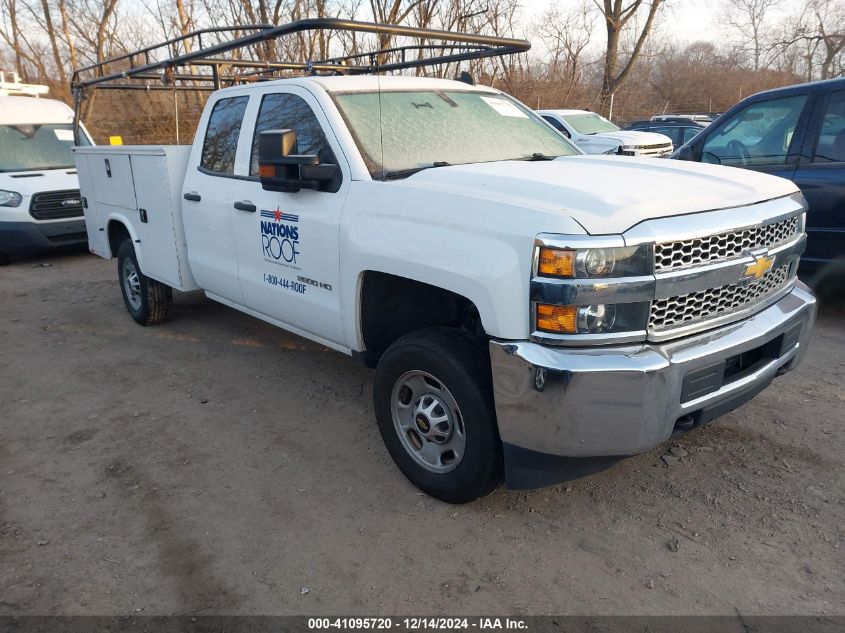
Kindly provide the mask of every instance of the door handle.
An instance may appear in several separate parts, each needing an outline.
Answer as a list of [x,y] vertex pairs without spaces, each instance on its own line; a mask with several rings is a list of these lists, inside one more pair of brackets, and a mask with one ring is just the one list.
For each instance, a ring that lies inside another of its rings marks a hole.
[[234,203],[234,208],[241,211],[249,212],[254,213],[256,210],[256,206],[249,201],[239,201]]
[[195,192],[188,192],[190,193],[185,193],[183,197],[184,197],[185,200],[197,202],[201,201],[201,195]]

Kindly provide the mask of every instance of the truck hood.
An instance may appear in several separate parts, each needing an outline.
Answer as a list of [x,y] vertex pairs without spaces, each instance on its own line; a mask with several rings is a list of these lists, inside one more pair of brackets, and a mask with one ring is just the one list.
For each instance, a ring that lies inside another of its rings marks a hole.
[[618,130],[618,131],[598,133],[590,136],[594,138],[597,137],[617,141],[624,146],[655,145],[664,145],[673,143],[670,138],[662,134],[651,132]]
[[789,195],[798,191],[796,185],[788,180],[743,169],[667,159],[576,155],[549,161],[506,161],[431,168],[390,184],[408,187],[439,190],[462,196],[494,200],[571,217],[590,234],[619,234],[644,220],[748,205]]
[[0,189],[17,192],[26,197],[40,192],[75,189],[79,188],[78,178],[75,167],[60,169],[12,172],[0,172]]

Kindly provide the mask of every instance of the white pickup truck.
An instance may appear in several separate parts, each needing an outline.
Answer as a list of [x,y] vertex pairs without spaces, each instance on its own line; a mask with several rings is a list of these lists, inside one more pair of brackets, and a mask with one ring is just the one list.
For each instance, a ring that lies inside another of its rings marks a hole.
[[169,316],[173,290],[203,290],[210,298],[375,366],[374,397],[376,419],[388,451],[407,478],[430,495],[451,502],[465,502],[488,493],[505,480],[510,487],[526,489],[602,468],[623,457],[643,452],[744,403],[798,363],[807,349],[815,314],[815,297],[795,276],[804,243],[805,200],[791,182],[758,173],[703,164],[607,156],[585,156],[526,107],[498,90],[448,80],[395,76],[312,76],[236,86],[214,92],[207,102],[193,146],[78,147],[76,152],[91,250],[105,258],[118,258],[118,278],[128,312],[141,325],[159,324]]
[[596,113],[580,110],[538,110],[537,114],[565,136],[587,154],[599,154],[662,158],[668,157],[674,150],[672,139],[663,134],[638,130],[623,130],[607,119]]

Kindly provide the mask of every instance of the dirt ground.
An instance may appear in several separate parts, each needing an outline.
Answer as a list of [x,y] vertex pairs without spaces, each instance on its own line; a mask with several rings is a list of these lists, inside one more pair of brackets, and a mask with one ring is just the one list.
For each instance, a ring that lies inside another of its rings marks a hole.
[[[384,449],[372,416],[371,372],[350,359],[193,294],[177,295],[174,320],[157,328],[138,327],[124,310],[116,280],[116,265],[82,253],[15,262],[0,273],[0,614],[506,614],[843,614],[845,608],[845,309],[824,306],[806,363],[737,412],[594,477],[528,493],[501,490],[478,502],[456,508],[423,496],[402,477]],[[669,467],[662,459],[671,449],[679,458]]]

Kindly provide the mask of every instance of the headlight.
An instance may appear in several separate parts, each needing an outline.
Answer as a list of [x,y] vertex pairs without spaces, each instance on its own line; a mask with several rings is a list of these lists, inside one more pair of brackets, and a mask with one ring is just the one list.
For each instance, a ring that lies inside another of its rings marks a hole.
[[17,207],[21,204],[22,198],[21,194],[14,192],[10,191],[0,190],[0,206],[11,207]]
[[586,250],[580,253],[576,256],[576,263],[580,262],[579,268],[585,272],[587,277],[606,277],[612,274],[616,265],[616,260],[613,254],[604,249],[598,248]]
[[580,278],[587,279],[650,275],[651,271],[648,246],[638,246],[606,248],[590,248],[574,250],[545,247],[540,248],[537,272],[539,276],[563,278]]
[[579,306],[538,303],[535,309],[535,327],[536,331],[554,334],[603,334],[638,331],[643,330],[648,316],[649,302],[636,302],[619,304],[600,304]]
[[536,237],[529,298],[531,303],[531,330],[536,338],[545,342],[564,345],[604,344],[618,341],[633,342],[645,339],[650,309],[655,289],[653,245],[649,243],[626,246],[623,236],[570,236],[541,234]]

